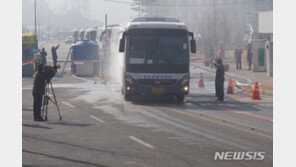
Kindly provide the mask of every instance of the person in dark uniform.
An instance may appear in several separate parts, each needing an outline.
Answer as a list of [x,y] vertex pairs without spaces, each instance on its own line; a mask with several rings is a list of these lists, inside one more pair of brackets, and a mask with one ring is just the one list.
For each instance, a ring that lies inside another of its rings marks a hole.
[[225,81],[224,74],[224,66],[221,59],[219,57],[216,61],[216,63],[214,64],[216,68],[215,86],[217,100],[215,101],[218,101],[223,102],[224,100],[224,79]]
[[251,68],[253,56],[253,53],[251,51],[252,47],[250,43],[249,43],[247,47],[247,59],[249,63],[249,69],[248,69],[250,72]]
[[41,63],[38,67],[37,71],[34,75],[34,81],[32,93],[34,102],[33,103],[33,107],[34,115],[33,113],[34,119],[34,121],[43,121],[42,117],[41,116],[42,98],[45,92],[45,87],[48,81],[52,78],[53,78],[56,72],[56,68],[55,70],[49,70],[49,66],[46,66],[42,64]]
[[241,65],[242,57],[242,48],[241,50],[239,45],[235,51],[234,55],[236,62],[236,66],[237,70],[240,69],[242,69]]
[[56,66],[57,64],[57,54],[56,50],[59,48],[60,44],[59,44],[55,47],[53,46],[51,50],[52,54],[53,62],[53,66]]
[[47,62],[46,55],[47,57],[47,51],[46,53],[45,48],[42,48],[42,51],[40,52],[41,60],[40,64],[41,64],[45,65]]

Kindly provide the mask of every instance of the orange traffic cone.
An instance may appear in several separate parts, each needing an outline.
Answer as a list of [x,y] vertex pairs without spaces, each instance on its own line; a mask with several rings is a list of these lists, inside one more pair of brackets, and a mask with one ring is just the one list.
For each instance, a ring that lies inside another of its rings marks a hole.
[[198,88],[199,87],[205,87],[204,84],[202,72],[199,80]]
[[254,88],[252,94],[252,99],[256,100],[260,100],[260,94],[258,84],[258,82],[255,82],[254,84]]
[[234,92],[234,88],[232,79],[230,77],[228,85],[227,94],[233,94]]

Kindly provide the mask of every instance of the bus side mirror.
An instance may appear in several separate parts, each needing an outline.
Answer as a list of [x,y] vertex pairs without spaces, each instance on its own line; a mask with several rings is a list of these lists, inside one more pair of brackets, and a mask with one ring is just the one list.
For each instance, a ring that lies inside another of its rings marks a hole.
[[191,49],[191,53],[196,53],[196,40],[192,39],[193,40],[190,40]]
[[124,38],[120,39],[119,53],[120,52],[124,52],[125,44],[125,38]]

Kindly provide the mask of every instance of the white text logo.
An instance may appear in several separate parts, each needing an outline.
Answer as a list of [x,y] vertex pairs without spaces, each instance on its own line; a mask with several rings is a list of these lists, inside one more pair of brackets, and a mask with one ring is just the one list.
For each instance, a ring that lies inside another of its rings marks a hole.
[[215,152],[214,160],[263,160],[264,158],[265,152],[234,152],[229,151],[227,152]]

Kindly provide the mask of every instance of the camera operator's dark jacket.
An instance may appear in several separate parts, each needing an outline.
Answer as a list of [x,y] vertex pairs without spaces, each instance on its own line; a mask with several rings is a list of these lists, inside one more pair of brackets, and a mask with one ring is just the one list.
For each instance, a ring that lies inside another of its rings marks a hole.
[[216,92],[216,96],[221,100],[223,100],[224,94],[224,81],[225,79],[224,74],[225,76],[224,66],[222,62],[221,61],[219,62],[215,65],[217,69],[216,70],[215,85]]
[[42,71],[41,70],[35,73],[34,76],[35,77],[34,82],[32,93],[35,94],[39,94],[43,95],[45,92],[45,88],[47,80],[48,81],[52,78],[54,77],[55,73],[54,69],[51,68],[50,70],[46,70]]
[[224,83],[224,78],[225,80],[224,76],[225,74],[224,69],[224,65],[221,63],[217,63],[216,66],[217,67],[216,72],[216,77],[215,78],[217,82],[218,80],[219,84],[222,80]]

